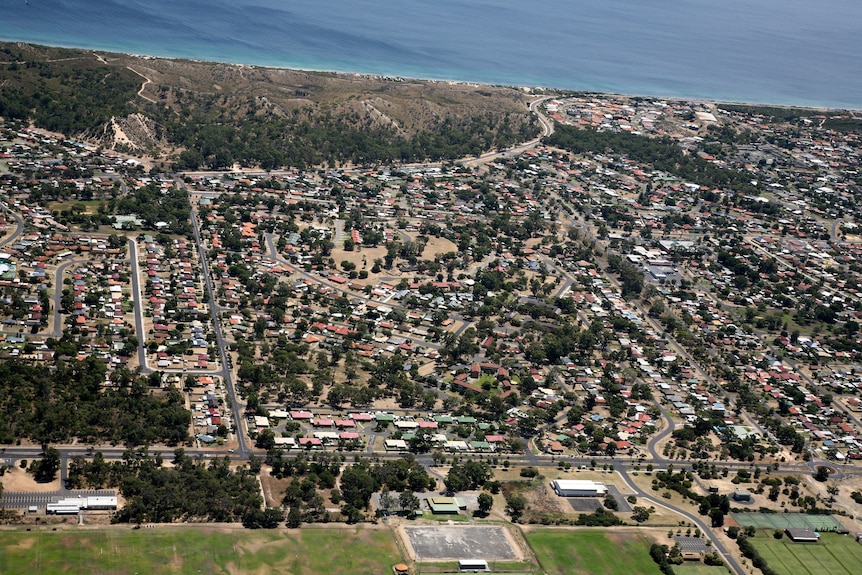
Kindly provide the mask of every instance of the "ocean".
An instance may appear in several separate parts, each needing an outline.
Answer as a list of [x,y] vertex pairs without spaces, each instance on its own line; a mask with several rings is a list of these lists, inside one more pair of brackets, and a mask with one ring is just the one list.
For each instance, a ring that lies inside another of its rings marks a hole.
[[653,96],[862,109],[862,2],[855,0],[462,0],[0,0],[0,39],[148,55],[258,65],[535,87],[547,87]]

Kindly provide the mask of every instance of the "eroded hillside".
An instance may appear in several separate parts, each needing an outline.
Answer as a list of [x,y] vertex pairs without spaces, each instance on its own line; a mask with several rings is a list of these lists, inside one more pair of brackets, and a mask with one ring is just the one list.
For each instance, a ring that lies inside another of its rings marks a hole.
[[236,164],[261,167],[328,165],[398,160],[452,159],[525,140],[539,133],[526,105],[534,96],[516,88],[303,71],[130,56],[4,43],[0,52],[1,115],[28,119],[38,126],[95,141],[106,148],[143,153],[180,168],[227,167]]

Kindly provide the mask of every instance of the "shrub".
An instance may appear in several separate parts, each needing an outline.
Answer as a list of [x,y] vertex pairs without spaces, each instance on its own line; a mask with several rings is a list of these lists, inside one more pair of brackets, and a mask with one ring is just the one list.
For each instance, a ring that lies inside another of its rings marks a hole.
[[674,575],[674,572],[667,558],[668,552],[668,547],[665,545],[653,544],[650,548],[650,555],[654,562],[658,565],[661,572],[665,575]]
[[520,470],[520,476],[527,478],[535,478],[539,473],[537,468],[531,467],[525,467]]
[[724,562],[721,557],[717,553],[713,552],[714,553],[709,553],[705,554],[703,560],[706,565],[711,566],[725,566]]

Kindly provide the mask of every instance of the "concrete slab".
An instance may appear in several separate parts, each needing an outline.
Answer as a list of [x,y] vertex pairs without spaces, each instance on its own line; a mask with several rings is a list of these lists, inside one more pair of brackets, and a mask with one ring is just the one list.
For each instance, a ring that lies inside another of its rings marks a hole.
[[421,561],[469,559],[477,559],[510,561],[519,559],[520,555],[514,547],[511,537],[501,526],[441,525],[439,526],[405,526],[404,530],[417,560]]

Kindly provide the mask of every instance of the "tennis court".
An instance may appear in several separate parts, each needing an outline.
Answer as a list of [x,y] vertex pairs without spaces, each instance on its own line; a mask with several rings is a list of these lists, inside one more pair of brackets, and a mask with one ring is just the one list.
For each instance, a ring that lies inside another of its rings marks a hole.
[[732,513],[731,517],[743,528],[751,526],[758,528],[784,529],[788,528],[811,529],[818,532],[827,532],[842,529],[841,524],[830,515],[811,515],[796,513]]

